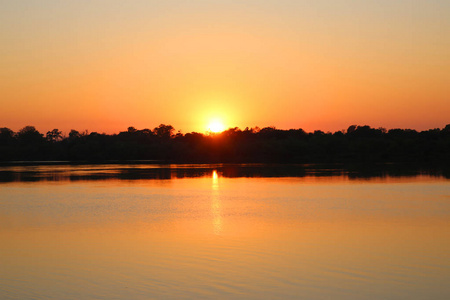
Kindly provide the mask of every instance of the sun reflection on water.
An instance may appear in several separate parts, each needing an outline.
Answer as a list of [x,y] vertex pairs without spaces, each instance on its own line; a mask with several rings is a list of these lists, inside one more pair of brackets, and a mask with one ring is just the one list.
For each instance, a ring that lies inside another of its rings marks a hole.
[[221,234],[223,225],[222,222],[221,207],[221,203],[219,197],[219,181],[218,174],[216,170],[214,170],[212,174],[212,200],[211,209],[213,220],[213,228],[214,234],[218,235]]

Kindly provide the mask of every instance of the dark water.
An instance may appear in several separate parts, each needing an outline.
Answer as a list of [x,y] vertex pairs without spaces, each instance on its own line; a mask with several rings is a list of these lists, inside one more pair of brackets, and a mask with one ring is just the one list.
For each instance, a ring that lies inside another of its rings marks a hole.
[[174,165],[133,163],[127,164],[68,164],[63,162],[35,163],[25,163],[7,164],[0,165],[0,182],[29,181],[68,181],[91,180],[110,180],[114,179],[127,180],[162,179],[175,179],[197,177],[211,177],[214,171],[220,176],[229,178],[246,177],[304,177],[308,176],[325,177],[343,176],[349,179],[361,179],[395,177],[413,177],[421,175],[425,175],[450,179],[450,170],[441,168],[422,168],[412,165],[376,165],[364,166],[358,165],[352,166],[330,165],[257,164],[180,164]]
[[392,167],[345,169],[337,167],[256,165],[17,165],[0,167],[0,299],[290,299],[450,299],[450,182],[444,172]]

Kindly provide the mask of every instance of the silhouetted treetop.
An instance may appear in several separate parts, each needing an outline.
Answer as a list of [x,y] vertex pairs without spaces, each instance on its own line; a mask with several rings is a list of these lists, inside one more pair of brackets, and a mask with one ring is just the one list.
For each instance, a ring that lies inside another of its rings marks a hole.
[[46,135],[46,140],[50,142],[56,142],[62,140],[62,131],[60,131],[57,129],[53,129],[52,131],[48,131]]
[[39,133],[34,126],[26,126],[20,130],[17,134],[17,138],[20,142],[25,143],[31,144],[43,142],[44,141],[43,136],[43,134]]
[[174,129],[172,125],[170,125],[160,124],[159,126],[154,128],[153,132],[159,137],[164,138],[168,138],[173,136]]
[[13,142],[14,140],[14,133],[11,129],[4,127],[5,128],[0,128],[0,144],[8,144]]

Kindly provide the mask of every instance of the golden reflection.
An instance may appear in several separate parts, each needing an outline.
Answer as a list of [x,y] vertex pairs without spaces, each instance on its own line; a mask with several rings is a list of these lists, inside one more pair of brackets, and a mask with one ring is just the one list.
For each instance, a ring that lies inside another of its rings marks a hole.
[[214,170],[212,174],[212,204],[211,208],[213,220],[213,226],[214,234],[218,235],[221,234],[222,230],[222,225],[221,207],[221,203],[219,197],[219,183],[218,174],[216,170]]
[[217,188],[218,186],[218,175],[216,170],[214,170],[212,175],[213,181],[213,188]]

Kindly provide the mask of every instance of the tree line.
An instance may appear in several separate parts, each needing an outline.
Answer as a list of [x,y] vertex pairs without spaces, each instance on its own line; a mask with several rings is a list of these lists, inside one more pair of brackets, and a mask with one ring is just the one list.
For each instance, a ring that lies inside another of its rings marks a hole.
[[95,162],[137,160],[150,160],[179,163],[304,163],[367,163],[412,162],[440,164],[450,164],[450,124],[441,129],[437,128],[419,132],[411,129],[396,129],[372,128],[368,126],[351,125],[347,130],[332,132],[315,131],[308,133],[301,129],[280,130],[274,127],[240,129],[236,127],[216,134],[205,134],[194,132],[183,134],[169,125],[162,124],[152,129],[137,129],[131,126],[125,131],[111,135],[102,133],[72,130],[66,137],[58,128],[43,134],[33,126],[27,126],[16,132],[8,128],[0,128],[0,161],[88,161]]

